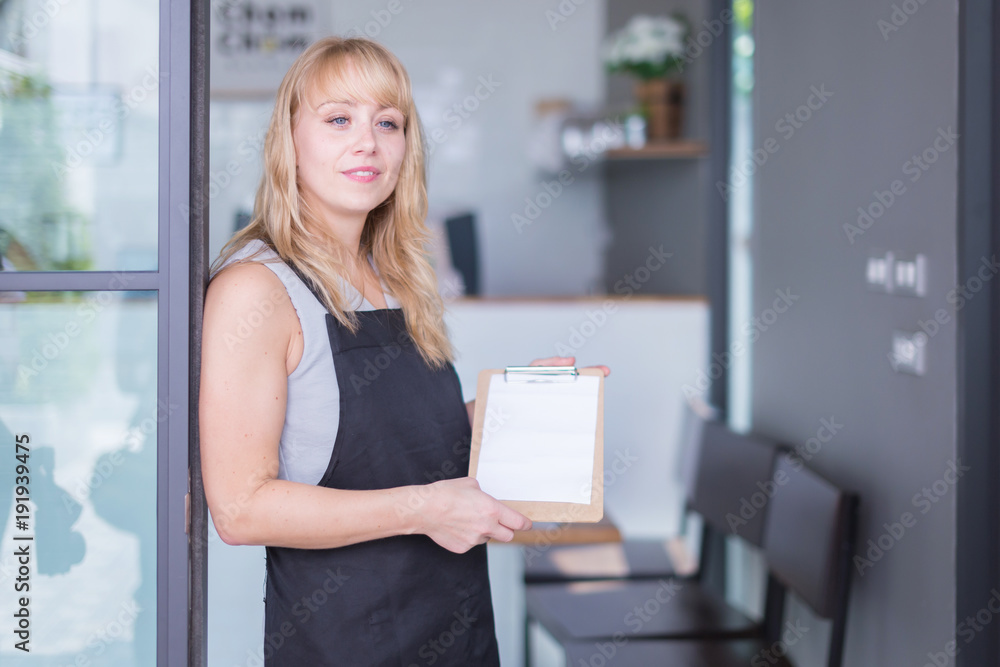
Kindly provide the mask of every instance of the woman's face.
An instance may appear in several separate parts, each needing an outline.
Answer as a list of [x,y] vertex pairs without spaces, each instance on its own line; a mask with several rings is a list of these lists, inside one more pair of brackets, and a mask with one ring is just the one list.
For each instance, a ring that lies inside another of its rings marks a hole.
[[359,217],[362,223],[369,212],[388,198],[396,185],[405,151],[404,118],[401,111],[392,107],[384,107],[371,101],[342,98],[330,98],[315,91],[305,97],[294,119],[292,133],[296,156],[298,184],[304,198],[312,210],[328,223],[356,222]]

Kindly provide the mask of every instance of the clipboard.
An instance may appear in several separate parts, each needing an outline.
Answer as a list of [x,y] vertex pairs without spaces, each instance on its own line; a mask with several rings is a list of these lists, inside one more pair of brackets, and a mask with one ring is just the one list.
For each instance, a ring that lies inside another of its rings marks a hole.
[[484,491],[534,521],[587,523],[600,521],[603,516],[603,433],[604,373],[599,369],[578,369],[574,367],[529,366],[484,370],[479,374],[471,447],[469,476],[477,479]]

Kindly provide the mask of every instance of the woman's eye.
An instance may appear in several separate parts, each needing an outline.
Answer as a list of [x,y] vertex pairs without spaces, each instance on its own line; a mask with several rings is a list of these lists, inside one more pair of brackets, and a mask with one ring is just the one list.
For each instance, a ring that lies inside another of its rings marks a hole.
[[384,120],[379,122],[379,125],[385,129],[398,129],[398,125],[395,121],[391,120]]
[[346,124],[348,120],[346,117],[341,116],[335,117],[327,121],[329,123],[333,125],[339,125],[341,126]]

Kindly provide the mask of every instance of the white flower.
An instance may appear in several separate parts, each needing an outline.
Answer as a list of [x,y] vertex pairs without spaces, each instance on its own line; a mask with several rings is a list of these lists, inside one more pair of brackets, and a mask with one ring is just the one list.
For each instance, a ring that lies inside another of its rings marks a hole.
[[670,17],[651,17],[643,15],[637,15],[632,18],[624,28],[611,36],[604,49],[604,59],[606,64],[612,67],[618,67],[629,64],[636,65],[649,64],[654,66],[663,64],[669,58],[683,55],[684,47],[685,26],[679,21]]

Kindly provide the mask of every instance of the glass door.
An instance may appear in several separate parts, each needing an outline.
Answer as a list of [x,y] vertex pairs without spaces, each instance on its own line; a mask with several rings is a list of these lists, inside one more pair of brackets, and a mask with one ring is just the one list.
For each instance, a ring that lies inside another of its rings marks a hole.
[[190,5],[153,0],[0,0],[0,619],[0,664],[7,666],[134,666],[186,664],[187,650],[187,539],[185,528],[188,446],[188,230]]

